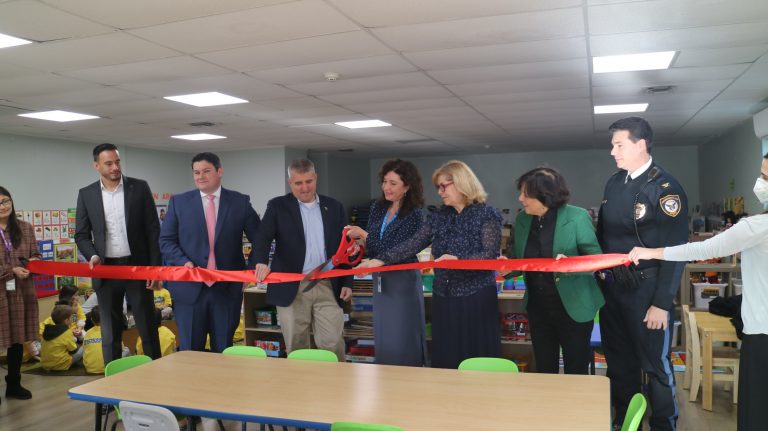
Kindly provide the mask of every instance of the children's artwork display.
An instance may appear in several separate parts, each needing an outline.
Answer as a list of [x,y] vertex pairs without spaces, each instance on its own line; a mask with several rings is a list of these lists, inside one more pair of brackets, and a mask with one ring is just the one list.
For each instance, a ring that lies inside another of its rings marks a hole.
[[[76,208],[62,209],[41,209],[17,210],[18,218],[32,225],[42,260],[51,260],[63,262],[78,262],[78,255],[77,246],[73,241],[76,224]],[[80,281],[77,277],[57,277],[40,274],[33,274],[33,280],[37,297],[41,298],[58,294],[58,289],[67,284],[90,287],[90,279],[86,278]]]

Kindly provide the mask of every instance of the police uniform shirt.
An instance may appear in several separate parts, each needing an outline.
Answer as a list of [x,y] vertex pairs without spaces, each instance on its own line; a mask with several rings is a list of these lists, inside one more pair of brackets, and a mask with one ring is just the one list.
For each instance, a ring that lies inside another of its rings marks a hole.
[[[687,198],[678,181],[654,162],[646,171],[634,178],[628,177],[626,170],[620,170],[607,181],[598,221],[597,236],[604,253],[628,253],[633,247],[642,246],[653,248],[672,246],[686,243],[688,238]],[[657,286],[652,305],[667,310],[671,309],[673,299],[679,287],[682,270],[682,263],[647,260],[642,262],[637,269],[658,268]]]

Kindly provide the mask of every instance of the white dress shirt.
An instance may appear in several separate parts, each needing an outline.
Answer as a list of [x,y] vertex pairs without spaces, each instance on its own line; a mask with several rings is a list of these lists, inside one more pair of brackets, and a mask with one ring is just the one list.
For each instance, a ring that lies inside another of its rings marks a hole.
[[[220,206],[221,186],[213,193],[214,197],[214,204],[216,217],[218,218],[219,206]],[[207,217],[208,198],[207,197],[208,195],[201,191],[200,193],[202,201],[204,214]]]
[[650,157],[648,161],[643,165],[641,167],[630,173],[628,173],[626,180],[625,178],[625,183],[629,181],[630,179],[634,180],[635,179],[649,169],[653,161],[652,157]]
[[104,211],[106,232],[106,257],[111,258],[127,257],[131,255],[127,234],[125,211],[125,197],[123,180],[122,176],[119,183],[114,192],[107,189],[102,181],[100,181]]

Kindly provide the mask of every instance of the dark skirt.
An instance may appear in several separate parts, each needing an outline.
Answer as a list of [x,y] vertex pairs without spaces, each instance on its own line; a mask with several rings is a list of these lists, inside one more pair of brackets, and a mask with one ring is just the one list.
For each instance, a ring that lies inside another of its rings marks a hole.
[[375,354],[377,364],[413,366],[423,366],[425,362],[426,346],[423,290],[420,271],[415,270],[378,273],[373,275],[373,287]]
[[432,367],[456,369],[464,359],[475,357],[501,357],[500,325],[497,293],[494,285],[481,289],[470,296],[453,297],[433,296],[432,313]]

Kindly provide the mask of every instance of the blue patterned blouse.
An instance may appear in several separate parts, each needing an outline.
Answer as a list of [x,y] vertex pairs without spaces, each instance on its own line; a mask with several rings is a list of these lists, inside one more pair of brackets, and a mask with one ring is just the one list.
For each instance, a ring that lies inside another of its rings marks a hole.
[[[500,248],[502,218],[496,209],[483,203],[466,206],[460,214],[452,207],[444,206],[434,213],[429,215],[427,220],[413,236],[396,247],[384,251],[377,256],[387,265],[400,262],[432,244],[432,253],[435,259],[445,254],[453,255],[461,259],[498,259]],[[439,296],[459,297],[471,295],[481,289],[495,286],[495,271],[473,270],[451,270],[435,269],[435,279],[433,283],[433,294]]]
[[[423,218],[423,213],[421,209],[417,208],[411,211],[408,215],[401,217],[399,213],[386,227],[382,236],[380,236],[381,228],[388,210],[386,203],[380,203],[376,201],[371,206],[368,223],[366,229],[368,236],[366,242],[366,257],[371,258],[377,258],[382,253],[404,242],[408,239],[414,236],[421,226]],[[414,254],[394,263],[408,263],[417,261]]]

